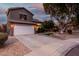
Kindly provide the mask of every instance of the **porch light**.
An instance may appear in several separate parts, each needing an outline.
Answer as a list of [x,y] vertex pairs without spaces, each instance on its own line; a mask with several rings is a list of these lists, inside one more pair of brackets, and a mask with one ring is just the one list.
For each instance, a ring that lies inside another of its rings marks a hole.
[[13,24],[12,23],[10,27],[13,28],[14,28],[15,25]]
[[38,29],[39,27],[40,29],[41,24],[40,23],[36,23],[36,25],[33,25],[34,30],[37,31]]
[[35,25],[39,26],[42,24],[38,23]]

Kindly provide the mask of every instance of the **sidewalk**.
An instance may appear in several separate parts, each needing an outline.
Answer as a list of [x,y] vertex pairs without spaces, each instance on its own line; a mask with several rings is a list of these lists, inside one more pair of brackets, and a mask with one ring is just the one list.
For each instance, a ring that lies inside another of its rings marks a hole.
[[65,40],[61,40],[57,38],[50,37],[42,35],[38,35],[32,34],[34,35],[26,35],[16,36],[17,39],[22,42],[25,46],[29,47],[29,48],[33,51],[28,54],[25,55],[28,56],[54,56],[65,55],[67,51],[68,51],[74,46],[79,44],[79,39],[77,38],[70,38]]

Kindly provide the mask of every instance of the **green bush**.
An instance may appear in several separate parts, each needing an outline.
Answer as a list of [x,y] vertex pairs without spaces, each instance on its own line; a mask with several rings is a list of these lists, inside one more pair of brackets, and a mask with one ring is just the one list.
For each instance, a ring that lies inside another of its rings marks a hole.
[[54,24],[52,20],[48,20],[50,21],[44,21],[46,22],[42,23],[42,26],[46,29],[52,29],[54,25]]
[[38,28],[37,33],[45,32],[45,28],[41,25],[41,26],[42,27]]
[[3,45],[8,38],[8,34],[6,33],[0,33],[0,45]]
[[54,32],[58,32],[59,30],[60,29],[56,26],[54,26],[53,31]]
[[40,28],[38,28],[37,33],[46,32],[46,31],[50,31],[50,28],[51,30],[54,26],[54,24],[52,20],[48,20],[50,21],[46,21],[41,24]]

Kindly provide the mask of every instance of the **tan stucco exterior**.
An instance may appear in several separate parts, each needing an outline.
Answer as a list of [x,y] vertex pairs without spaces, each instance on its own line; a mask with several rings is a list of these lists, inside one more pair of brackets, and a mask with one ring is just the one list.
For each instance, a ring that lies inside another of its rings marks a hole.
[[30,21],[30,23],[33,19],[33,14],[24,8],[20,7],[18,8],[9,8],[8,11],[7,15],[8,19],[13,20],[23,20],[21,19],[20,18],[20,14],[23,15],[25,15],[27,19],[24,21]]
[[[16,33],[22,34],[26,33],[26,35],[28,31],[26,30],[31,30],[32,28],[31,29],[33,22],[32,23],[33,18],[33,14],[29,11],[22,7],[18,7],[14,8],[9,8],[7,13],[7,17],[10,29],[10,35],[13,35],[11,36],[18,34]],[[24,32],[24,30],[25,30],[25,31]],[[18,33],[18,31],[19,31],[19,32]],[[33,32],[33,31],[32,30],[32,32]]]

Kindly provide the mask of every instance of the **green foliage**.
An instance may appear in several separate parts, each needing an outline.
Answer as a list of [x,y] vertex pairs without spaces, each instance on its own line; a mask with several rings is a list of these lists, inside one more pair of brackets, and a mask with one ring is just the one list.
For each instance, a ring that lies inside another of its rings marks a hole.
[[[65,13],[68,14],[69,10],[65,3],[45,3],[43,4],[45,12],[48,14],[52,15],[61,14]],[[68,5],[68,4],[67,3],[67,5]]]
[[6,33],[4,33],[0,32],[0,45],[3,45],[8,38],[8,34]]
[[79,24],[79,14],[77,14],[77,19],[76,22],[78,26]]
[[53,30],[54,32],[58,32],[59,30],[60,29],[56,26],[54,26]]
[[[52,16],[58,16],[58,17],[61,17],[61,16],[68,16],[68,20],[67,22],[66,25],[68,25],[68,23],[70,23],[71,22],[71,24],[73,24],[74,25],[74,27],[77,27],[78,28],[79,27],[79,3],[76,3],[76,4],[75,3],[44,3],[43,6],[46,13],[51,15],[50,15],[52,20]],[[75,19],[71,20],[72,17],[71,16],[73,13],[76,17]],[[61,24],[61,21],[60,20],[61,20],[61,18],[58,19],[58,18],[56,20]],[[60,26],[60,27],[63,27],[63,25]],[[63,23],[65,25],[65,24],[63,20]],[[65,21],[66,19],[64,19]],[[72,22],[71,21],[72,21]],[[67,27],[66,28],[67,28]],[[63,28],[62,29],[63,29]]]
[[54,26],[54,25],[53,21],[50,20],[48,21],[43,22],[37,32],[40,33],[41,32],[50,31],[50,28],[51,30]]
[[44,21],[46,22],[42,23],[42,25],[45,29],[49,29],[53,28],[54,25],[53,21],[49,20],[50,21]]
[[41,28],[37,28],[39,29],[35,32],[40,33],[45,32],[45,29],[41,24]]

